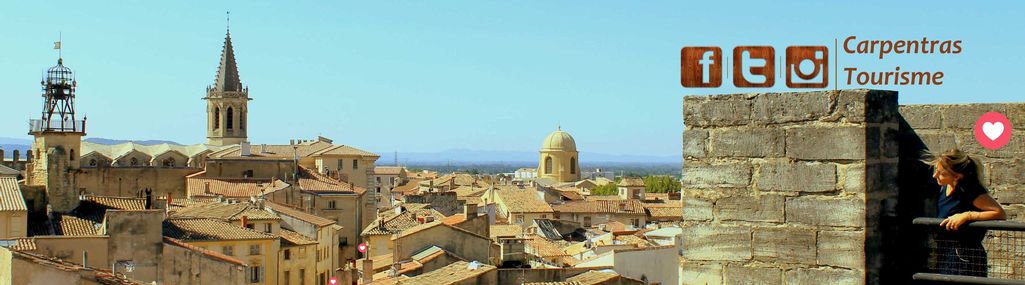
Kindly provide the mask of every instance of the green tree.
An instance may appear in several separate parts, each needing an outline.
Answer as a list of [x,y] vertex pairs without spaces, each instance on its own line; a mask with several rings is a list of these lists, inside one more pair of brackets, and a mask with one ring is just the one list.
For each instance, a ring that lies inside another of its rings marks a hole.
[[618,187],[617,183],[606,183],[608,184],[598,186],[591,189],[591,195],[601,196],[604,195],[618,195]]
[[645,192],[652,193],[663,193],[678,192],[682,186],[680,182],[675,177],[666,175],[655,175],[651,176],[647,176],[643,178],[645,186]]

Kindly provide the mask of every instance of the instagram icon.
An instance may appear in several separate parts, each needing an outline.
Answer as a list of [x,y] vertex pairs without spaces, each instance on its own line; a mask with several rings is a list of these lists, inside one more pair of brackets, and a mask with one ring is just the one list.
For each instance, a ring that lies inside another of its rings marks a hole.
[[828,86],[828,49],[824,46],[791,46],[786,48],[786,85],[791,88],[823,88]]

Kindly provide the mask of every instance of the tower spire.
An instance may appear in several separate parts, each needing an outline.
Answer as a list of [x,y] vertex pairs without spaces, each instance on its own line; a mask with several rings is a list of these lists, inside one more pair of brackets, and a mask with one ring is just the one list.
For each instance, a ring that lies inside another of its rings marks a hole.
[[217,75],[215,79],[214,90],[217,91],[226,91],[233,92],[242,91],[242,85],[240,81],[232,44],[230,34],[230,16],[228,19],[229,25],[226,31],[226,35]]

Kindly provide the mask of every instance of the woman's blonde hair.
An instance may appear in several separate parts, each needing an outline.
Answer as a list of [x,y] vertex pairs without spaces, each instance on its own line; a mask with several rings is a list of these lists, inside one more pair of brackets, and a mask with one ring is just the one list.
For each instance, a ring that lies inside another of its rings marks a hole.
[[962,175],[962,180],[967,179],[971,180],[982,185],[984,181],[983,177],[984,173],[984,168],[980,160],[963,152],[956,148],[953,148],[941,153],[937,153],[927,152],[924,162],[934,168],[938,165],[949,171]]

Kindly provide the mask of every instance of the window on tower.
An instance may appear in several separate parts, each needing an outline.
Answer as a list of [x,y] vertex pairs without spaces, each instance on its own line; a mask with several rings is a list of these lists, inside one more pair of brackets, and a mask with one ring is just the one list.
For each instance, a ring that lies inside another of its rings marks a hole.
[[545,158],[544,169],[544,173],[547,174],[552,174],[553,162],[551,157],[547,157]]
[[219,107],[215,107],[214,114],[214,129],[216,129],[220,128],[220,112]]
[[245,119],[245,114],[244,112],[240,115],[239,122],[239,129],[244,130],[245,128],[245,123],[244,125]]
[[226,124],[226,128],[229,130],[233,129],[233,108],[229,107],[227,110]]
[[576,174],[577,163],[575,158],[571,158],[570,161],[570,174]]

